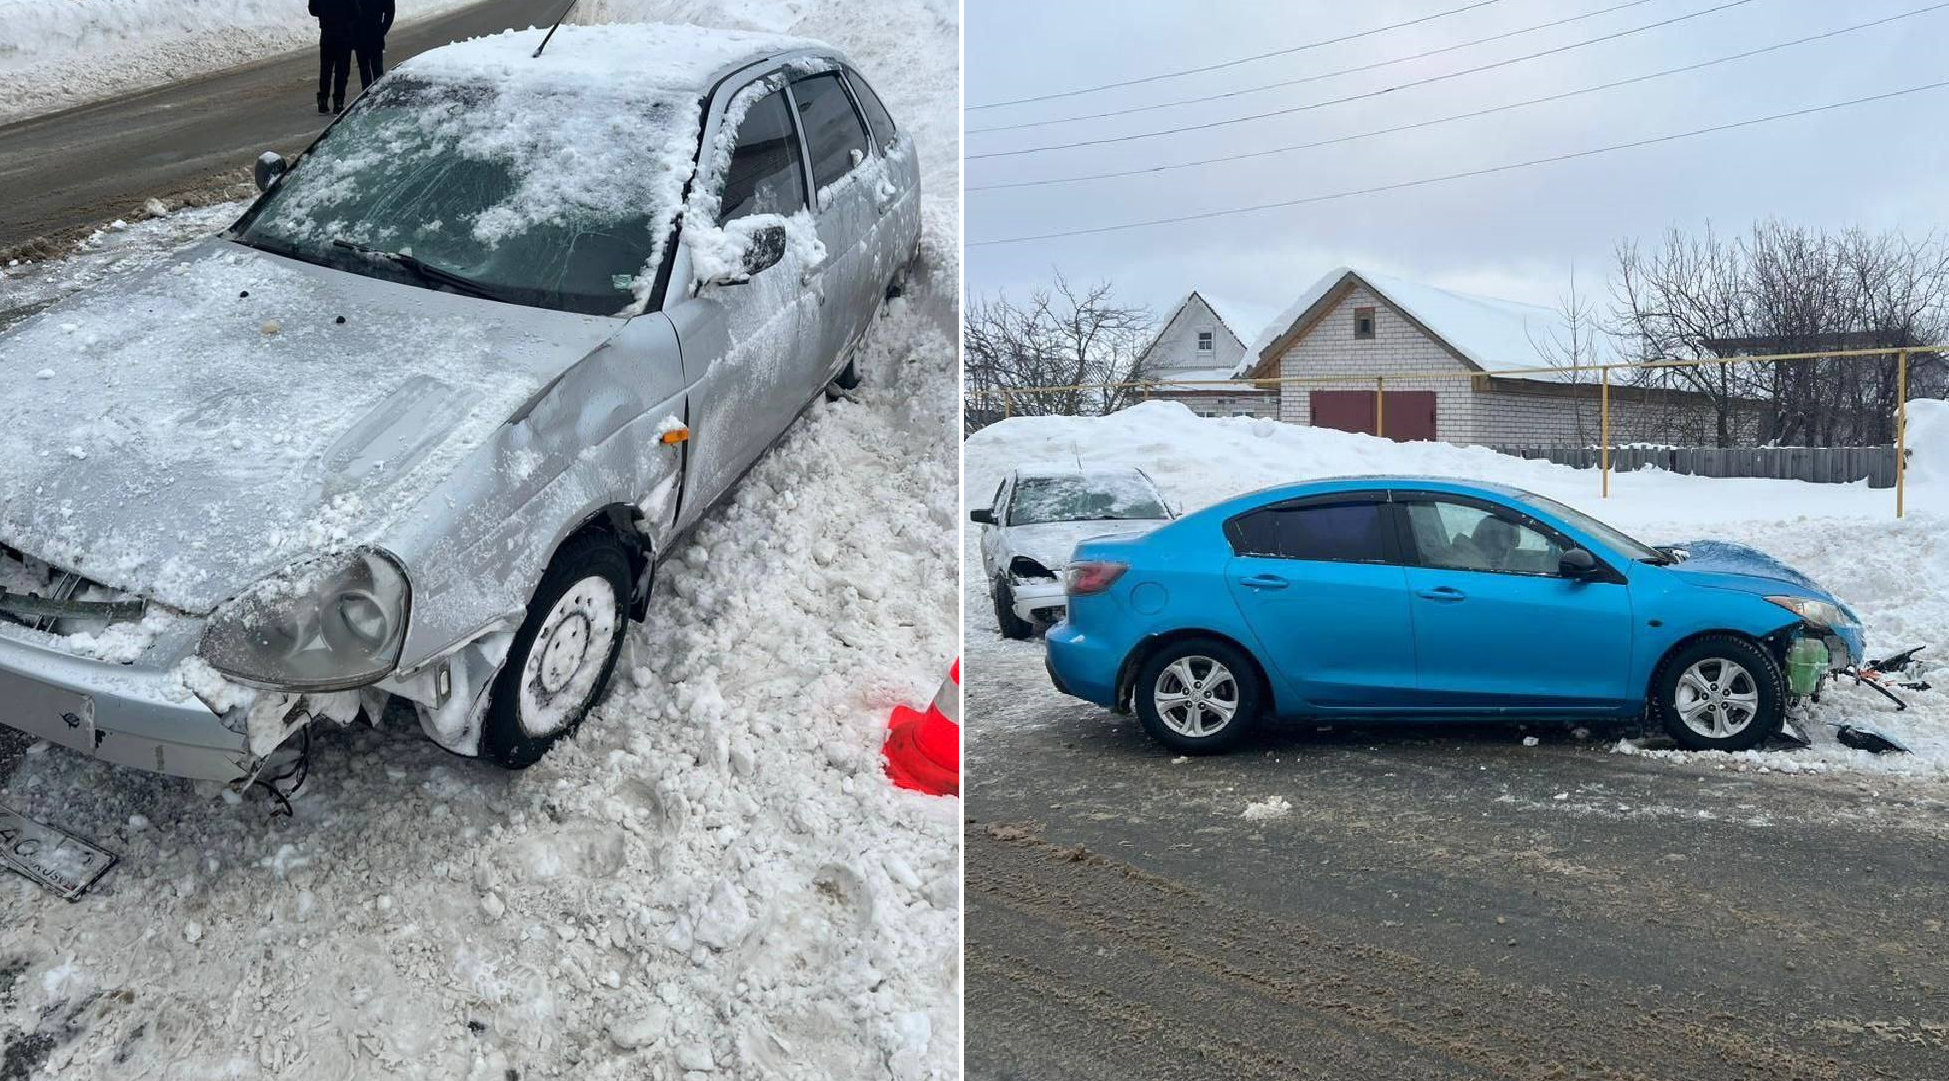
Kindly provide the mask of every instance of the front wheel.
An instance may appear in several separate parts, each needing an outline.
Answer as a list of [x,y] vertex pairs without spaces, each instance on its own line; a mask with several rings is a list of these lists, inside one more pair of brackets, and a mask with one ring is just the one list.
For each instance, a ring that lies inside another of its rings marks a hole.
[[1716,634],[1693,642],[1666,658],[1653,682],[1651,706],[1667,733],[1685,749],[1739,751],[1752,749],[1779,730],[1784,720],[1787,696],[1784,676],[1777,662],[1760,646],[1747,639]]
[[509,769],[523,769],[538,761],[551,747],[574,732],[606,688],[618,659],[625,629],[631,577],[628,558],[617,542],[595,533],[573,539],[557,555],[531,599],[525,619],[492,686],[480,744],[481,756]]
[[1003,637],[1012,640],[1025,640],[1034,636],[1035,624],[1017,615],[1014,610],[1014,599],[1012,588],[1006,579],[997,579],[992,588],[991,595],[998,627]]
[[1231,748],[1258,722],[1263,706],[1262,690],[1252,660],[1232,645],[1211,639],[1191,639],[1170,643],[1154,652],[1139,668],[1133,693],[1137,713],[1148,734],[1170,748],[1184,754],[1215,754]]

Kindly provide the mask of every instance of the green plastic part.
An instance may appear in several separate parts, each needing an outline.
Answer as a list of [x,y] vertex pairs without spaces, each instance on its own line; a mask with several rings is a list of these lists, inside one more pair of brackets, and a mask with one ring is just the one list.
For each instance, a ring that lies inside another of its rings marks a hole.
[[1817,691],[1821,678],[1829,669],[1830,655],[1824,643],[1816,639],[1800,636],[1792,643],[1787,656],[1787,674],[1790,693],[1795,697],[1807,696]]

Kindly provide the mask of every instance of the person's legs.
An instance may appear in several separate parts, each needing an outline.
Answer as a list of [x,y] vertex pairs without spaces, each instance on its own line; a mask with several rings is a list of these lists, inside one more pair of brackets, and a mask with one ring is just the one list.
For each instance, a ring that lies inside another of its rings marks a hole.
[[369,86],[383,75],[383,40],[375,37],[366,37],[361,40],[356,49],[358,65],[362,89]]
[[320,65],[317,104],[320,113],[329,113],[329,97],[333,72],[333,41],[331,35],[321,31],[319,50]]
[[352,49],[349,41],[345,37],[341,36],[333,40],[332,78],[333,112],[343,111],[350,70]]

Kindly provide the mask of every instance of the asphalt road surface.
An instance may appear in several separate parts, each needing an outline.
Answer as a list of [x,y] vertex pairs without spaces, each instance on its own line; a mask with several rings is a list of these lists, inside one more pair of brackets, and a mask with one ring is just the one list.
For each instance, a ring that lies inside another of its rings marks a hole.
[[[305,147],[329,118],[316,112],[317,54],[309,48],[238,68],[0,127],[0,251],[40,238],[70,234],[130,215],[147,200],[193,189],[224,173],[246,168],[266,148],[292,153]],[[481,3],[397,28],[389,35],[386,59],[389,66],[440,44],[505,29],[552,24],[566,0],[487,0]],[[350,90],[358,91],[355,70]]]
[[[968,684],[967,1057],[969,1081],[1207,1079],[1764,1079],[1949,1078],[1949,869],[1943,856],[1949,817],[1941,787],[1705,769],[1609,753],[1609,741],[1548,732],[1530,749],[1510,729],[1411,729],[1277,735],[1227,757],[1175,761],[1133,724],[1078,702],[1026,712],[1033,695],[972,665]],[[1245,805],[1279,795],[1292,805],[1282,817],[1244,818]]]

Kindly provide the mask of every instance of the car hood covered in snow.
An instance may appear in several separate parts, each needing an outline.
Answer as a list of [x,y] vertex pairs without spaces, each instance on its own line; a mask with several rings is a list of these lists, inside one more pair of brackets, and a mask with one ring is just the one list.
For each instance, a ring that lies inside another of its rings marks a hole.
[[1111,519],[1105,520],[1067,521],[1008,527],[1004,541],[1004,559],[1027,555],[1058,575],[1066,568],[1077,545],[1086,540],[1110,536],[1141,535],[1168,523],[1165,519]]
[[460,297],[301,263],[213,239],[134,277],[79,295],[0,336],[0,544],[189,612],[206,611],[266,574],[323,551],[376,540],[386,522],[407,511],[545,384],[621,329],[622,320],[561,313]]

